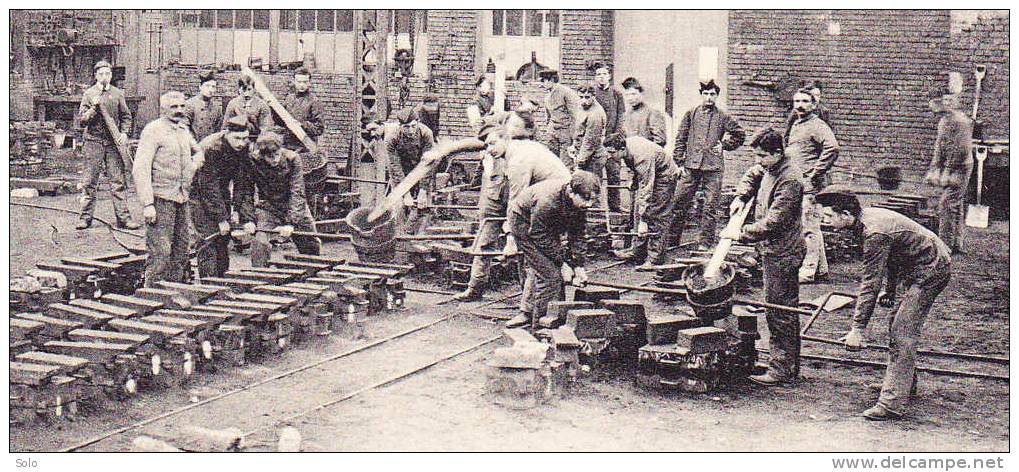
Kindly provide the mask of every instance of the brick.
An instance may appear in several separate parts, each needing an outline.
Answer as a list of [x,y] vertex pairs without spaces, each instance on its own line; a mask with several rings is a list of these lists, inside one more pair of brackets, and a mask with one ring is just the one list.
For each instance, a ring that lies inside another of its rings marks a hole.
[[560,326],[565,322],[567,312],[572,309],[590,309],[595,307],[594,303],[588,302],[564,301],[552,301],[548,303],[546,310],[546,315],[539,320],[539,326],[546,328],[556,328]]
[[727,333],[722,329],[714,327],[699,327],[678,330],[676,341],[677,347],[681,348],[688,349],[691,354],[699,354],[722,351],[726,349],[728,342]]
[[572,328],[577,338],[582,339],[597,339],[609,337],[614,332],[613,312],[603,309],[572,309],[567,312],[566,326]]
[[675,344],[678,332],[683,329],[700,327],[704,325],[704,321],[698,317],[683,315],[667,315],[649,319],[647,325],[647,341],[649,345],[662,345]]
[[503,330],[503,336],[513,344],[532,342],[533,343],[539,341],[526,330],[517,328],[518,329],[507,329]]
[[576,288],[574,294],[574,301],[580,302],[585,301],[600,305],[603,300],[619,300],[621,293],[621,291],[617,289],[601,287],[591,287]]

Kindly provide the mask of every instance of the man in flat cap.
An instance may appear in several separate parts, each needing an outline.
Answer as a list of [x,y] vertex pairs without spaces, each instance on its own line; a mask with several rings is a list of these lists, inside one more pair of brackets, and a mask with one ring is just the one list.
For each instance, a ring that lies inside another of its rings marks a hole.
[[187,100],[187,119],[191,130],[197,140],[201,141],[206,137],[221,130],[224,121],[222,103],[214,97],[217,90],[217,82],[214,71],[204,70],[199,75],[200,86],[199,94]]
[[570,88],[559,83],[559,73],[554,70],[544,70],[539,72],[539,85],[546,92],[544,103],[547,113],[547,147],[560,158],[568,168],[573,168],[574,164],[568,150],[572,143],[574,120],[580,108],[579,96]]
[[[821,82],[816,79],[810,79],[802,82],[801,87],[809,92],[816,100],[815,112],[816,116],[826,123],[831,129],[834,134],[835,128],[832,118],[831,109],[826,106],[822,100],[823,91]],[[795,110],[791,110],[786,121],[785,133],[786,145],[788,142],[789,132],[796,121],[798,116]]]
[[[430,129],[419,121],[414,107],[407,106],[396,112],[398,127],[384,126],[383,144],[381,148],[385,154],[383,158],[387,164],[387,171],[391,188],[395,188],[420,161],[424,153],[432,149],[434,145],[434,137]],[[409,233],[416,233],[423,221],[419,214],[426,209],[430,201],[427,188],[432,182],[424,181],[417,185],[411,192],[404,196],[404,205],[408,213],[405,227]]]
[[[246,232],[255,236],[251,246],[251,263],[253,267],[267,267],[271,254],[270,232],[285,238],[292,238],[300,254],[319,255],[321,250],[321,242],[318,238],[293,234],[294,231],[316,232],[314,221],[304,195],[305,189],[300,155],[282,147],[283,137],[270,129],[259,135],[244,165],[235,190],[238,194],[238,211]],[[254,195],[257,191],[258,204],[254,205]]]
[[635,136],[641,136],[659,145],[665,147],[667,140],[667,125],[665,114],[660,110],[651,107],[646,103],[643,94],[644,88],[636,78],[630,77],[622,81],[623,95],[627,110],[623,118],[622,128],[626,137]]
[[595,84],[582,84],[578,89],[581,107],[576,115],[573,143],[570,154],[573,162],[577,168],[591,172],[597,177],[601,178],[607,157],[607,153],[604,146],[606,115],[604,110],[595,98]]
[[673,158],[683,174],[679,184],[681,198],[677,206],[677,212],[672,233],[675,242],[680,244],[688,212],[697,189],[703,189],[705,198],[701,216],[701,232],[700,243],[701,249],[711,248],[717,240],[718,205],[724,171],[724,151],[732,151],[743,145],[745,134],[737,120],[716,104],[720,89],[713,79],[700,82],[699,87],[702,103],[685,113],[676,134]]
[[[248,158],[250,140],[247,117],[236,116],[227,121],[227,128],[209,135],[199,143],[204,155],[205,163],[196,173],[192,182],[190,204],[191,217],[198,237],[202,239],[218,233],[219,237],[202,247],[197,254],[199,275],[203,277],[220,277],[229,270],[229,259],[228,254],[232,200],[230,189],[232,184],[237,185],[238,175]],[[247,222],[256,221],[253,214],[241,214],[239,220]],[[236,205],[238,209],[250,210],[250,206]]]
[[925,180],[930,185],[936,188],[940,194],[937,208],[939,220],[938,235],[954,254],[962,250],[962,235],[964,214],[963,210],[969,181],[973,168],[972,147],[973,121],[959,109],[958,96],[946,88],[934,88],[930,93],[929,106],[934,113],[941,115],[937,126],[938,131],[932,160]]
[[158,281],[182,282],[188,263],[188,250],[190,243],[191,220],[189,214],[189,201],[192,181],[195,173],[203,164],[204,159],[202,150],[187,127],[185,99],[181,92],[171,91],[160,96],[161,117],[147,124],[141,134],[133,165],[133,176],[146,224],[146,245],[148,254],[144,278],[145,287],[154,287]]
[[254,81],[250,76],[240,75],[237,80],[238,96],[232,99],[227,105],[223,117],[221,129],[225,129],[227,121],[235,116],[241,115],[246,117],[249,121],[249,129],[253,135],[259,135],[262,131],[271,129],[274,125],[271,110],[267,103],[257,96],[254,87]]
[[[303,66],[294,71],[291,91],[282,101],[283,106],[299,124],[308,137],[317,142],[318,138],[324,131],[324,124],[322,120],[324,113],[324,108],[322,104],[311,90],[311,72]],[[306,189],[305,197],[312,208],[312,213],[316,214],[315,204],[316,200],[315,196],[326,177],[326,162],[320,152],[314,153],[307,149],[294,133],[287,129],[282,119],[273,112],[275,123],[284,137],[284,147],[301,155]]]
[[[75,228],[82,230],[91,227],[100,174],[105,170],[111,186],[111,194],[118,228],[137,229],[142,226],[132,220],[126,201],[127,183],[131,164],[118,150],[117,145],[126,145],[132,122],[132,116],[126,102],[124,92],[111,84],[112,68],[109,62],[100,59],[94,66],[95,84],[83,92],[77,118],[80,125],[84,127],[84,155],[86,166],[81,183],[82,191],[79,222]],[[105,117],[109,117],[113,129],[109,129]]]

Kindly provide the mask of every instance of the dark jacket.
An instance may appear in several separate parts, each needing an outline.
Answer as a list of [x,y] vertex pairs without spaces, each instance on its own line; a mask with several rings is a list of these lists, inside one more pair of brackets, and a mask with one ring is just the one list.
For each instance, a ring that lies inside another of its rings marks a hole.
[[667,139],[667,126],[664,113],[656,109],[652,108],[645,103],[640,103],[635,107],[626,111],[623,118],[622,128],[626,137],[637,136],[641,136],[661,146],[665,146]]
[[187,100],[186,105],[186,118],[189,124],[190,129],[199,142],[208,136],[221,130],[223,121],[223,108],[221,103],[216,97],[206,101],[200,94]]
[[579,164],[584,164],[592,159],[605,156],[605,151],[603,145],[605,135],[606,115],[604,111],[597,101],[594,101],[588,110],[581,107],[578,113],[573,142],[576,149],[576,155],[573,159]]
[[746,224],[742,227],[743,241],[757,243],[757,248],[763,257],[780,257],[804,253],[806,249],[801,226],[801,217],[803,188],[798,169],[785,161],[775,170],[766,170],[759,164],[753,166],[744,174],[736,188],[737,197],[745,202],[756,196],[754,211],[755,219],[752,223]]
[[434,138],[430,129],[418,121],[411,130],[404,132],[400,126],[394,127],[387,127],[384,132],[383,145],[387,155],[387,167],[389,180],[393,188],[421,161],[422,155],[434,147]]
[[[299,121],[305,133],[314,141],[324,132],[322,117],[324,113],[324,107],[314,94],[309,91],[301,94],[292,91],[282,102],[284,107],[295,120]],[[286,128],[282,119],[273,113],[274,122],[278,126],[283,128],[284,142],[284,147],[301,152],[305,151],[304,146],[298,138]]]
[[788,143],[785,152],[792,165],[798,167],[803,174],[804,188],[805,193],[815,193],[823,189],[827,183],[826,175],[837,159],[839,154],[840,147],[830,127],[815,114],[811,114],[796,121],[790,130],[788,138]]
[[249,121],[253,135],[257,136],[263,130],[271,129],[274,125],[271,109],[262,99],[257,96],[253,96],[250,101],[246,101],[243,96],[237,96],[227,104],[223,117],[223,121],[221,125],[221,129],[226,129],[227,121],[234,117],[242,113],[246,115]]
[[99,110],[92,105],[91,99],[96,96],[101,96],[98,106],[111,117],[118,127],[118,132],[131,134],[132,116],[127,104],[124,92],[118,88],[111,85],[105,91],[101,90],[98,82],[83,92],[77,118],[79,123],[84,129],[84,139],[102,142],[106,144],[112,144],[113,142]]
[[675,163],[667,155],[662,147],[641,136],[633,136],[626,139],[626,152],[623,156],[623,161],[633,172],[633,177],[637,182],[637,189],[635,193],[637,218],[642,220],[650,205],[655,183],[667,180],[675,181],[679,175],[679,170]]
[[921,283],[934,276],[943,275],[950,271],[951,257],[949,248],[932,232],[911,219],[894,211],[878,208],[864,208],[858,222],[862,226],[863,242],[863,263],[860,270],[860,282],[853,322],[853,326],[861,329],[866,327],[873,313],[877,297],[881,290],[886,271],[888,276],[886,287],[890,293],[895,289],[898,282]]
[[930,170],[952,172],[963,175],[972,163],[972,147],[973,121],[960,110],[948,110],[943,115],[938,124],[935,148]]
[[710,170],[723,170],[723,161],[721,153],[716,154],[713,149],[719,142],[723,151],[731,151],[742,145],[745,139],[745,134],[737,120],[731,117],[728,113],[716,106],[708,107],[700,105],[685,113],[677,131],[673,156],[677,164],[691,169]]
[[302,171],[301,157],[295,151],[280,149],[284,155],[280,164],[274,167],[266,163],[263,159],[252,156],[244,161],[239,179],[235,183],[235,193],[239,193],[238,200],[238,212],[242,215],[251,215],[251,219],[247,220],[242,216],[242,222],[253,222],[255,212],[252,198],[257,188],[258,202],[257,207],[271,212],[292,222],[301,221],[305,214],[307,203],[305,199],[305,188]]
[[626,106],[621,92],[610,84],[609,86],[603,89],[599,86],[595,86],[595,97],[597,101],[602,107],[606,115],[605,134],[606,138],[617,133],[623,133],[622,128],[622,121],[626,110]]
[[549,128],[556,131],[564,132],[568,135],[573,128],[573,124],[574,116],[581,107],[578,94],[567,86],[555,83],[546,95],[544,103],[547,113]]
[[[568,196],[569,180],[557,180],[544,181],[527,188],[510,202],[509,210],[510,226],[515,237],[522,240],[529,239],[538,247],[542,254],[558,265],[565,262],[574,267],[583,265],[586,248],[585,236],[586,212],[575,207]],[[568,246],[563,247],[561,240],[565,233],[568,237]]]
[[[231,181],[237,181],[238,175],[248,158],[248,148],[237,151],[231,148],[224,138],[225,132],[220,131],[206,137],[199,144],[204,154],[205,164],[196,172],[192,181],[191,192],[191,201],[204,209],[204,213],[216,221],[229,221],[230,216],[231,202],[229,187]],[[254,222],[254,214],[240,215],[240,222]],[[251,205],[244,207],[238,200],[235,205],[240,213],[241,208],[250,209]]]
[[483,116],[487,115],[493,111],[494,105],[495,95],[493,91],[487,95],[483,95],[479,93],[475,93],[475,104],[478,108],[481,115]]

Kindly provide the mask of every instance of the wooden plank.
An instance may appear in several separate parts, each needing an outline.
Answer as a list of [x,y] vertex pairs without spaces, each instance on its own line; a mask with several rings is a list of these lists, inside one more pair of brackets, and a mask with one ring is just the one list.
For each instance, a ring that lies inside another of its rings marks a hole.
[[259,303],[266,303],[279,305],[288,307],[297,303],[298,299],[293,297],[269,295],[270,294],[261,294],[243,293],[241,294],[232,294],[230,298],[239,301],[247,301]]
[[255,91],[283,121],[287,129],[302,142],[306,149],[315,154],[318,150],[317,144],[306,133],[301,126],[299,121],[294,118],[276,98],[269,88],[264,84],[259,76],[246,66],[241,66],[241,74],[253,78]]
[[92,259],[77,257],[64,257],[60,259],[62,263],[69,265],[89,267],[105,271],[110,271],[119,269],[122,265],[113,263]]
[[222,300],[214,300],[206,306],[216,306],[230,308],[236,308],[244,310],[249,310],[256,311],[262,315],[267,315],[280,310],[282,306],[275,304],[262,303],[242,301]]
[[204,320],[213,325],[218,325],[224,323],[228,323],[243,318],[233,314],[200,310],[182,310],[165,309],[156,311],[156,315],[167,317],[180,318],[199,320]]
[[241,321],[260,316],[263,315],[259,311],[226,306],[205,305],[193,307],[191,311],[207,313],[217,313],[230,315],[234,320]]
[[210,326],[210,322],[204,319],[186,318],[181,318],[169,316],[157,315],[150,315],[141,319],[141,321],[183,329],[185,333],[190,334],[204,329]]
[[57,366],[41,364],[29,364],[17,362],[9,362],[10,372],[9,377],[11,383],[38,386],[47,383],[48,379],[55,375],[59,372],[60,368]]
[[68,338],[73,341],[88,342],[106,342],[118,344],[130,344],[135,347],[149,341],[149,336],[141,334],[99,330],[83,329],[76,329],[68,333]]
[[239,277],[206,277],[202,279],[203,283],[207,283],[217,285],[222,285],[234,290],[249,290],[255,287],[266,284],[265,282],[260,280],[247,279]]

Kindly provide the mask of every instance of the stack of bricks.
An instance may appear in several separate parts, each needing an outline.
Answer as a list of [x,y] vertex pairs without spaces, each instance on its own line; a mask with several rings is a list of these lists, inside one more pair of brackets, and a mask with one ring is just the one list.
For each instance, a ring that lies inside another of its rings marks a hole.
[[[774,91],[749,82],[768,82],[781,83],[797,79],[817,78],[824,84],[823,100],[831,110],[837,136],[842,147],[841,155],[830,175],[837,181],[867,187],[876,187],[875,169],[887,166],[901,167],[905,189],[917,187],[925,173],[936,134],[936,122],[927,105],[926,86],[936,80],[944,81],[949,60],[949,12],[945,10],[864,11],[860,10],[790,11],[734,10],[729,15],[728,77],[730,110],[750,133],[769,125],[782,130],[790,106],[789,97],[776,97]],[[733,154],[740,164],[725,176],[728,181],[735,181],[753,160],[749,148],[744,147]]]
[[430,77],[440,102],[440,132],[441,136],[464,137],[474,134],[467,121],[465,110],[471,103],[475,88],[474,84],[479,69],[476,65],[479,23],[478,12],[471,10],[428,10],[428,22],[429,42],[428,61],[431,72]]
[[[318,140],[319,148],[330,161],[337,161],[346,158],[349,153],[351,137],[355,127],[354,120],[354,104],[355,96],[353,75],[348,73],[314,73],[312,80],[312,91],[323,104],[325,112],[323,117],[325,132]],[[196,95],[200,85],[198,75],[201,69],[194,66],[172,65],[161,70],[161,93],[173,90],[181,91],[188,97]],[[292,70],[280,70],[272,72],[258,72],[260,77],[281,102],[291,89]],[[237,79],[240,75],[239,71],[223,71],[216,74],[218,86],[216,98],[222,100],[223,108],[237,93]],[[138,124],[139,129],[144,124]]]

